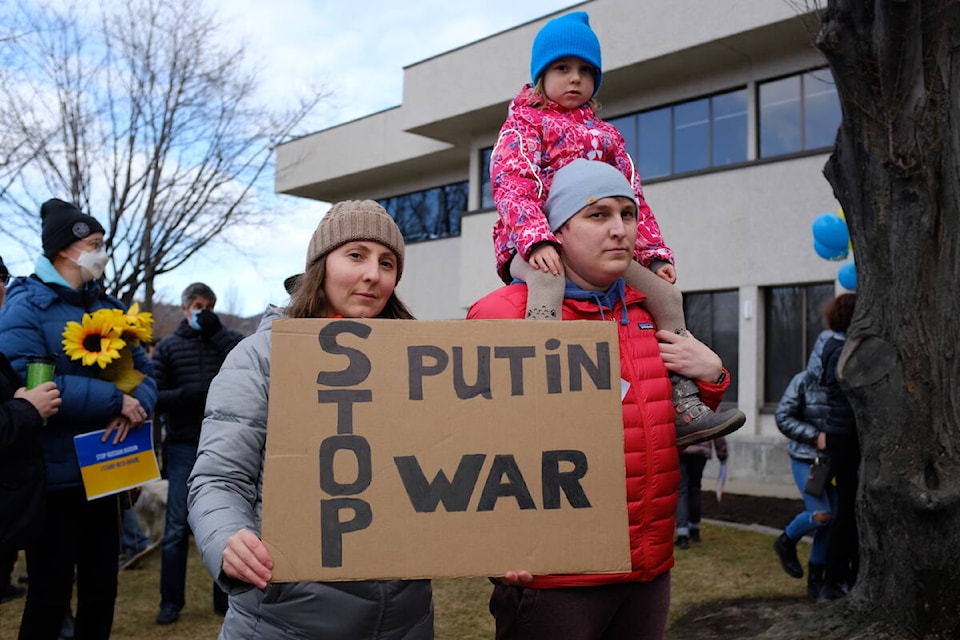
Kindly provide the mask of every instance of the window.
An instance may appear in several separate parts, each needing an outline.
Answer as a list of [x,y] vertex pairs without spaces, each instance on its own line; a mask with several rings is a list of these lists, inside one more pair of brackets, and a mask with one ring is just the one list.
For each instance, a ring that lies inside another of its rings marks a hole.
[[738,398],[739,366],[738,356],[739,352],[739,297],[736,290],[684,294],[684,310],[687,328],[700,340],[712,348],[720,357],[731,375],[731,384],[725,395],[725,402],[736,403]]
[[765,292],[765,403],[770,404],[778,403],[789,382],[795,374],[805,369],[810,352],[818,336],[825,326],[822,314],[824,307],[834,296],[834,284],[828,283],[769,288]]
[[834,82],[828,69],[820,69],[763,83],[758,86],[760,157],[769,157],[828,147],[833,144],[841,118],[839,101]]
[[378,200],[396,221],[404,237],[406,244],[427,240],[460,235],[460,214],[467,210],[468,181],[456,183],[398,196]]
[[747,161],[747,105],[748,95],[746,89],[740,89],[610,120],[625,138],[627,150],[632,156],[643,179],[663,177]]
[[[667,176],[671,174],[672,160],[671,129],[671,108],[667,107],[636,115],[636,141],[632,148],[628,142],[627,149],[631,156],[637,159],[636,163],[642,179]],[[620,123],[612,123],[619,128]]]
[[480,174],[479,178],[480,190],[480,209],[491,208],[495,206],[492,194],[492,188],[490,176],[490,166],[493,147],[480,149]]

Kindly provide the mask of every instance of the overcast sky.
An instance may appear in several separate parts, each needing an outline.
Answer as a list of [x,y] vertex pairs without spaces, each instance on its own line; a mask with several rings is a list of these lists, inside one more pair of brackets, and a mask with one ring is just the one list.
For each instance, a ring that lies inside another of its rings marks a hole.
[[[322,83],[333,95],[312,120],[308,130],[318,130],[374,113],[402,103],[403,67],[575,4],[569,0],[485,0],[481,2],[452,2],[448,0],[389,1],[277,0],[267,3],[251,0],[217,0],[225,13],[248,41],[265,67],[263,91],[266,96],[283,95],[308,81]],[[193,280],[189,272],[210,273],[208,278],[227,304],[235,300],[245,316],[260,312],[268,302],[280,303],[286,298],[281,284],[285,276],[301,271],[306,244],[320,217],[329,206],[290,196],[279,196],[287,213],[263,234],[242,234],[232,240],[255,259],[236,264],[231,257],[229,270],[218,267],[225,262],[220,255],[196,259],[197,267],[163,278],[159,288],[170,298]],[[524,69],[529,61],[517,60]]]
[[[261,89],[265,100],[278,99],[312,85],[323,85],[333,96],[319,108],[306,129],[313,132],[399,105],[402,99],[403,67],[578,3],[570,0],[484,0],[480,2],[453,2],[449,0],[418,0],[410,3],[385,0],[206,0],[216,6],[235,37],[245,39],[250,56],[263,68]],[[261,312],[268,302],[282,303],[287,299],[281,283],[287,275],[301,271],[306,244],[328,204],[287,196],[276,196],[276,208],[285,212],[260,232],[249,230],[227,234],[232,247],[220,244],[201,253],[175,272],[157,279],[158,301],[176,302],[183,287],[196,280],[206,281],[219,294],[218,310],[250,315]],[[0,252],[15,275],[32,273],[34,258],[6,241],[0,241]],[[526,69],[529,60],[518,60],[517,64]]]

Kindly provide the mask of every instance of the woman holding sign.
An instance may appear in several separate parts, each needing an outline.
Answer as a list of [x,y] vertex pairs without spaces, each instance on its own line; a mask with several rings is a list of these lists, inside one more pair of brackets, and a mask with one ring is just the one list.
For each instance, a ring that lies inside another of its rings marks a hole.
[[322,219],[308,246],[305,273],[300,277],[287,309],[268,308],[257,333],[241,342],[230,354],[210,388],[197,458],[189,483],[189,521],[207,568],[231,598],[220,637],[290,638],[296,637],[433,639],[432,589],[428,580],[271,583],[273,560],[260,538],[262,486],[270,376],[271,322],[279,318],[413,318],[393,291],[403,271],[404,245],[401,232],[385,210],[373,201],[349,201],[335,204]]

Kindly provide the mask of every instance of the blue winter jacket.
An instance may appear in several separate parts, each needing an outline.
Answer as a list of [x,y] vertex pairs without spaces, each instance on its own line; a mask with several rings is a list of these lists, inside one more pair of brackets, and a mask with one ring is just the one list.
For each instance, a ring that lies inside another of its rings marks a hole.
[[809,462],[815,461],[819,454],[816,448],[816,441],[819,433],[825,429],[829,409],[826,390],[807,372],[801,372],[794,376],[783,395],[775,411],[776,424],[781,432],[789,439],[788,452],[792,458]]
[[[102,429],[121,412],[123,395],[111,382],[99,379],[100,368],[96,366],[83,366],[80,360],[71,360],[63,351],[62,334],[68,321],[80,322],[84,314],[103,308],[126,308],[119,300],[104,293],[97,281],[87,282],[80,290],[53,283],[45,283],[35,275],[28,278],[17,278],[8,289],[6,304],[0,312],[0,350],[9,360],[15,371],[25,380],[28,357],[38,355],[56,355],[55,381],[61,393],[62,404],[58,413],[50,418],[43,430],[43,449],[48,491],[83,486],[72,436]],[[138,386],[134,393],[148,415],[153,411],[157,398],[157,386],[152,376],[153,370],[143,348],[132,348],[135,368],[148,376]]]

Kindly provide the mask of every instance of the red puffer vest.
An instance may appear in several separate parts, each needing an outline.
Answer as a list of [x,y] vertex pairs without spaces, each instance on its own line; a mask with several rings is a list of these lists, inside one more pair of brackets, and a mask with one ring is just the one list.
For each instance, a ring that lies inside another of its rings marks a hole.
[[[529,586],[535,588],[554,588],[651,581],[674,566],[673,543],[678,486],[680,478],[676,445],[671,385],[659,351],[652,319],[640,303],[646,296],[628,287],[625,296],[628,309],[628,324],[619,324],[621,377],[631,385],[623,401],[624,442],[632,572],[611,574],[537,575]],[[524,316],[526,301],[526,285],[511,285],[497,290],[476,302],[468,313],[468,319],[518,319]],[[562,311],[563,320],[601,320],[601,311],[593,301],[565,299]],[[725,380],[722,386],[700,383],[703,402],[713,407],[718,404],[729,381]],[[603,320],[621,322],[622,310],[619,302],[613,310],[603,310]]]

